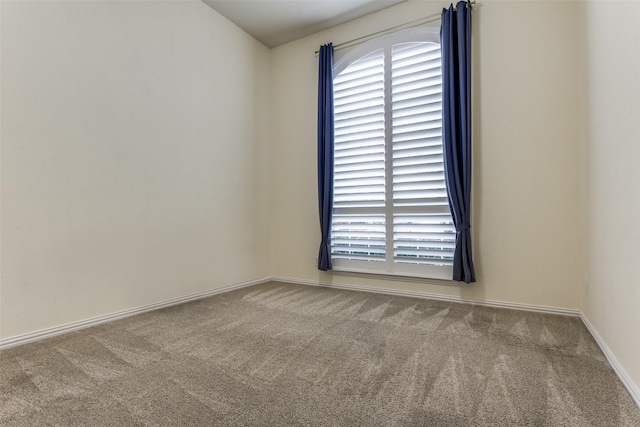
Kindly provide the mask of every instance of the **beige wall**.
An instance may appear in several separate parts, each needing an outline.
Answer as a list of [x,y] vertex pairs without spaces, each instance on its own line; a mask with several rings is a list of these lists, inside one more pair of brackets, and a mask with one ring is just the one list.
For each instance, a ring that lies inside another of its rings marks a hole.
[[575,309],[579,307],[578,181],[578,124],[577,119],[578,73],[576,4],[571,2],[498,2],[487,0],[478,5],[473,13],[474,77],[474,203],[473,226],[478,283],[471,287],[463,287],[369,279],[320,273],[314,265],[319,243],[316,183],[316,109],[317,61],[314,52],[320,44],[331,41],[336,44],[441,11],[441,2],[409,2],[273,49],[271,81],[273,97],[272,114],[272,212],[271,239],[273,276],[302,280],[339,283],[434,293],[451,296]]
[[640,170],[638,163],[640,156],[640,28],[640,2],[593,2],[584,3],[585,81],[582,113],[583,139],[583,204],[585,213],[582,233],[584,237],[583,279],[588,280],[589,290],[582,289],[581,309],[635,385],[636,398],[640,398],[640,285],[640,200],[639,196]]
[[1,232],[2,236],[0,338],[7,337],[224,286],[269,276],[267,150],[269,50],[201,2],[76,2],[2,2]]

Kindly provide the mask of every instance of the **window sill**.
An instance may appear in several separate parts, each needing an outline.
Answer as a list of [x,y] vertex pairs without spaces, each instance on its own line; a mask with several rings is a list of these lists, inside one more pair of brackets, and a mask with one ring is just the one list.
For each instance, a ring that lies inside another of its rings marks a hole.
[[335,267],[326,273],[337,275],[337,276],[354,277],[381,280],[406,282],[446,286],[467,287],[465,283],[452,280],[433,278],[403,274],[398,274],[382,272],[376,272],[340,267]]

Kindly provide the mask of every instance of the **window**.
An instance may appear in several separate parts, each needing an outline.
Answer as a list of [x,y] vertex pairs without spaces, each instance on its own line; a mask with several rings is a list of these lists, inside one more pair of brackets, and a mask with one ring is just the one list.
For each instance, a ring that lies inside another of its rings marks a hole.
[[334,198],[331,245],[332,262],[335,269],[398,275],[450,279],[455,243],[455,231],[448,203],[444,177],[441,130],[442,110],[440,45],[438,30],[415,29],[401,32],[363,44],[336,63],[334,70],[334,106],[335,135]]

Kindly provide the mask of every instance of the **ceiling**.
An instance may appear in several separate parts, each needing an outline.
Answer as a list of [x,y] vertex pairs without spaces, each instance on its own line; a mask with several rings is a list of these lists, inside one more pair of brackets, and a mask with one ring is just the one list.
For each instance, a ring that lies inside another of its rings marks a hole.
[[251,35],[262,43],[271,48],[323,30],[331,27],[380,10],[407,0],[202,0],[208,5]]

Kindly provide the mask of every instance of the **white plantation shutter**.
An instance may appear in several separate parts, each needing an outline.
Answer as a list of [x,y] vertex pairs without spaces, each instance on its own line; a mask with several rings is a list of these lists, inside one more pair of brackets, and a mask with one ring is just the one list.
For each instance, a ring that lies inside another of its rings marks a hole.
[[334,77],[335,128],[334,204],[332,227],[332,256],[334,268],[449,279],[455,241],[455,231],[449,208],[444,178],[441,131],[442,111],[440,47],[438,38],[432,43],[416,37],[411,41],[395,42],[389,38],[348,65]]
[[378,50],[357,61],[334,78],[334,121],[335,127],[334,166],[334,209],[332,225],[332,256],[334,260],[340,259],[384,262],[386,257],[385,208],[385,122],[384,95],[384,50]]
[[449,210],[444,174],[442,147],[442,87],[440,49],[439,44],[414,42],[397,44],[391,47],[392,136],[393,206],[393,245],[395,262],[428,265],[452,265],[453,253],[455,245],[455,231]]

